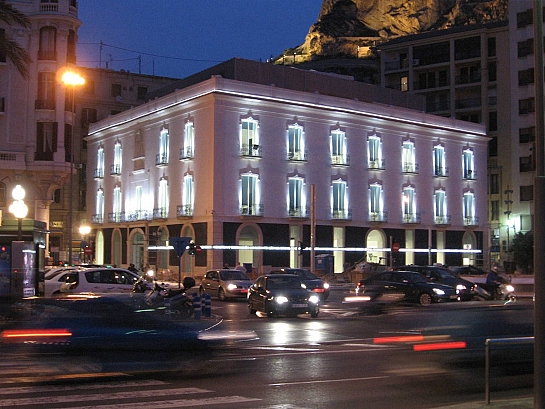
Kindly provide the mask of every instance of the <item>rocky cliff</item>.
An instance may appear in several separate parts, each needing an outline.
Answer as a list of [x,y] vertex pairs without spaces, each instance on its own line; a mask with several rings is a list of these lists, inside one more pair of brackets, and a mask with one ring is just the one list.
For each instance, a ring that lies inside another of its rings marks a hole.
[[507,0],[324,0],[317,22],[310,29],[304,43],[295,49],[289,50],[289,54],[298,54],[301,62],[325,57],[348,56],[360,58],[370,55],[370,47],[378,42],[401,36],[433,30],[445,29],[455,26],[501,21],[508,18]]

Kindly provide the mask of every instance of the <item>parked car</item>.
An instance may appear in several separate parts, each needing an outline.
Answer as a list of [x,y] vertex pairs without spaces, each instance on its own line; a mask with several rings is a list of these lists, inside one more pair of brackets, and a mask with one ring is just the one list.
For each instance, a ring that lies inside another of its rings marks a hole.
[[230,298],[247,298],[248,293],[248,289],[254,282],[242,271],[234,269],[221,269],[217,270],[211,270],[205,273],[199,288],[199,292],[201,296],[205,293],[213,296],[217,296],[218,300],[224,301]]
[[449,270],[450,270],[461,276],[465,275],[476,276],[485,276],[489,273],[488,272],[480,268],[476,267],[472,265],[467,265],[463,266],[449,266]]
[[283,268],[279,269],[271,270],[270,274],[283,274],[281,273],[295,274],[299,276],[305,284],[306,288],[314,292],[321,297],[321,301],[325,301],[328,297],[330,292],[329,288],[329,284],[325,282],[306,269],[294,268]]
[[44,280],[43,284],[44,288],[43,292],[43,296],[47,298],[52,297],[57,297],[62,295],[61,290],[62,285],[66,282],[67,278],[72,275],[77,275],[77,270],[72,269],[66,270],[56,275],[52,278]]
[[443,284],[456,288],[456,292],[459,296],[461,301],[471,301],[477,294],[477,284],[462,278],[452,271],[440,266],[427,266],[409,265],[407,266],[400,267],[401,270],[414,271],[431,280]]
[[268,274],[263,276],[258,277],[254,285],[249,288],[248,297],[248,305],[250,313],[254,314],[258,311],[264,313],[269,317],[280,315],[289,316],[294,316],[300,314],[309,314],[314,318],[318,316],[320,299],[318,295],[305,288],[303,281],[296,274]]
[[370,297],[370,301],[383,302],[414,302],[424,305],[441,302],[454,301],[458,299],[458,295],[453,287],[435,282],[428,279],[417,272],[413,271],[386,271],[377,274],[369,278],[360,280],[357,284],[356,289],[356,295],[365,295]]
[[131,293],[134,283],[139,279],[138,275],[128,270],[120,268],[93,268],[87,269],[77,270],[76,274],[69,275],[66,280],[61,286],[60,293],[94,293],[98,294],[109,293]]

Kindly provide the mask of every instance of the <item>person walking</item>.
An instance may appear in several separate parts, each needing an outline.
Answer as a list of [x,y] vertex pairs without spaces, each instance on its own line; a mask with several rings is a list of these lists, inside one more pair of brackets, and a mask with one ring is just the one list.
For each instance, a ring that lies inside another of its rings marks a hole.
[[246,268],[242,265],[241,264],[240,262],[237,262],[237,267],[236,265],[235,269],[240,271],[246,274],[247,274],[247,272]]

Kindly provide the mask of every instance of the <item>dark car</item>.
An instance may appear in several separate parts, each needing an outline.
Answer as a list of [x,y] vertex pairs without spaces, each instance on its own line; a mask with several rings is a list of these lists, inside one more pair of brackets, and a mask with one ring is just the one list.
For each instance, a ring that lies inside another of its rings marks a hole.
[[314,292],[319,295],[322,301],[327,300],[330,291],[329,288],[329,284],[325,282],[306,269],[296,268],[282,268],[280,269],[272,270],[269,274],[283,274],[281,273],[295,274],[299,276],[305,284],[306,288]]
[[441,302],[454,301],[458,298],[455,288],[429,280],[418,273],[413,271],[386,271],[377,274],[367,279],[362,279],[357,283],[356,294],[369,296],[371,301],[386,302],[390,301],[401,302],[415,302],[424,305]]
[[399,268],[408,271],[414,271],[419,273],[423,276],[435,282],[450,286],[456,289],[456,292],[459,296],[461,301],[471,301],[478,293],[476,284],[460,277],[452,271],[440,266],[427,266],[410,265]]
[[489,273],[488,272],[482,269],[472,265],[467,265],[463,266],[449,266],[449,269],[459,275],[481,276],[485,276]]
[[300,314],[309,314],[314,318],[318,316],[320,298],[313,292],[305,288],[302,280],[296,274],[270,274],[258,277],[254,285],[249,288],[248,297],[248,305],[250,313],[254,314],[258,311],[262,312],[271,317],[279,315],[292,316]]

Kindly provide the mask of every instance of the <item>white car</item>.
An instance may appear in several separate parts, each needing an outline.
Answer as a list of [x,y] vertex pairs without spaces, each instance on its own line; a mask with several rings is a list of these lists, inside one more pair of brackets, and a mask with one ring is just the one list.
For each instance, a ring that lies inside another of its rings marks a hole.
[[79,270],[74,274],[68,276],[60,288],[60,293],[130,293],[135,282],[139,279],[139,275],[128,270],[120,268],[91,268],[89,269]]
[[61,285],[65,282],[66,276],[71,272],[77,271],[79,267],[54,267],[47,271],[44,275],[44,281],[39,283],[39,288],[40,294],[42,294],[46,297],[54,297],[60,295],[60,289]]

